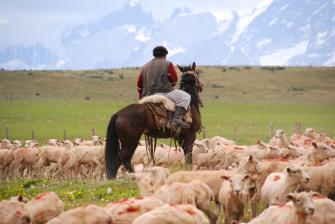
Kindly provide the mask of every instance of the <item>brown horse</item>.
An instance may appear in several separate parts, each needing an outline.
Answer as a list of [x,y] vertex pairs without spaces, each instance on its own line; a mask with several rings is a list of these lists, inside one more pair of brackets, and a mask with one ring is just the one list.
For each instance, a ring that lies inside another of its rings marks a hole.
[[159,129],[156,124],[155,118],[152,112],[147,108],[145,104],[130,104],[113,115],[109,123],[107,130],[105,153],[105,168],[106,174],[109,179],[115,178],[119,167],[123,164],[129,172],[133,172],[133,169],[131,165],[131,159],[137,147],[142,134],[155,138],[174,138],[184,151],[187,165],[192,163],[192,150],[193,144],[196,138],[196,134],[201,128],[201,123],[199,105],[200,104],[199,93],[202,89],[202,85],[199,79],[198,74],[195,70],[195,62],[192,66],[184,67],[178,66],[179,70],[183,73],[181,77],[180,88],[191,95],[191,99],[190,108],[192,116],[192,122],[189,129],[182,129],[178,134],[173,130]]

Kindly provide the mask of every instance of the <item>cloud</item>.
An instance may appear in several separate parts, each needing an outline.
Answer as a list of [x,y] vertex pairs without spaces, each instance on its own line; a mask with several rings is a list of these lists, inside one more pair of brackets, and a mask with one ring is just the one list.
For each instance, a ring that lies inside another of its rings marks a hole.
[[167,1],[147,0],[141,0],[140,2],[144,9],[151,11],[156,20],[163,20],[169,17],[173,11],[177,8],[181,8],[185,7],[190,9],[196,12],[211,12],[217,15],[227,13],[234,11],[238,12],[239,15],[244,15],[250,13],[257,5],[266,0],[215,0],[198,1],[192,0],[171,0]]
[[0,17],[0,25],[7,24],[9,21],[9,19],[4,17]]
[[128,0],[128,2],[131,6],[135,6],[139,1],[140,0]]
[[58,60],[56,64],[56,68],[60,69],[61,68],[69,61],[69,58],[65,58],[67,59],[62,59]]
[[[167,1],[147,0],[112,0],[114,1],[106,0],[98,0],[94,1],[88,0],[61,0],[55,1],[33,0],[28,1],[16,0],[6,0],[4,1],[0,1],[0,15],[11,16],[14,14],[18,15],[18,14],[23,12],[31,14],[36,14],[36,17],[44,13],[48,15],[49,17],[55,15],[77,15],[81,17],[101,18],[110,12],[118,10],[126,3],[133,5],[138,3],[142,5],[146,12],[151,12],[156,20],[162,21],[168,18],[176,8],[181,8],[186,7],[196,12],[211,12],[216,11],[215,14],[226,13],[234,11],[238,12],[241,15],[250,12],[256,5],[265,0],[207,0],[205,4],[204,1],[186,0],[171,0]],[[25,19],[19,16],[18,17],[23,20]]]
[[185,49],[181,47],[176,47],[178,48],[170,49],[169,50],[169,57],[171,57],[178,54],[186,52],[186,50]]
[[150,32],[148,32],[143,28],[144,29],[139,30],[136,36],[135,35],[135,40],[137,40],[141,42],[145,42],[151,39],[151,37]]

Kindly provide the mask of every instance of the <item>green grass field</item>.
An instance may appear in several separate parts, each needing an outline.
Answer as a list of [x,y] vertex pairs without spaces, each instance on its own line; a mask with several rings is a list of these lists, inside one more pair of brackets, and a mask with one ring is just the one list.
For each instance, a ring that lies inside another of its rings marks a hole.
[[39,179],[32,180],[0,181],[0,201],[11,197],[12,196],[20,195],[30,199],[43,192],[54,191],[64,203],[65,201],[65,209],[75,208],[89,203],[93,203],[101,206],[113,201],[116,201],[125,198],[133,197],[139,195],[136,185],[134,183],[127,180],[113,181],[90,181],[86,180],[66,181]]
[[[261,104],[257,103],[249,104],[217,103],[212,102],[207,104],[202,110],[202,122],[205,127],[205,131],[198,136],[198,138],[211,137],[217,135],[232,139],[234,126],[236,129],[236,136],[238,144],[253,144],[259,139],[267,142],[269,138],[269,124],[273,123],[273,130],[281,128],[285,130],[289,135],[293,133],[295,122],[300,122],[303,127],[314,127],[318,131],[324,132],[330,136],[335,136],[335,107],[331,105],[324,105],[268,104]],[[0,136],[5,137],[5,128],[8,127],[11,139],[30,139],[34,129],[37,141],[42,141],[48,138],[56,138],[63,139],[64,135],[63,131],[65,128],[69,139],[76,137],[89,138],[93,127],[98,135],[105,136],[107,125],[112,114],[125,105],[125,103],[116,103],[100,101],[15,101],[2,102],[0,109]]]
[[[218,135],[229,138],[233,138],[233,130],[236,126],[238,144],[254,144],[258,138],[267,142],[269,136],[269,124],[273,123],[273,129],[282,128],[289,134],[293,133],[294,124],[299,121],[303,127],[313,127],[331,136],[335,136],[335,68],[297,68],[293,67],[277,69],[266,67],[200,67],[201,77],[204,84],[204,90],[201,94],[205,107],[201,109],[203,124],[206,129],[205,133],[207,137]],[[10,139],[30,139],[34,129],[37,139],[41,141],[48,138],[64,138],[63,130],[66,129],[68,138],[79,137],[89,138],[94,127],[98,135],[105,136],[106,127],[112,114],[127,104],[137,102],[137,94],[135,86],[136,78],[139,72],[139,68],[128,68],[124,69],[80,71],[0,71],[0,138],[5,138],[5,128],[9,128]]]

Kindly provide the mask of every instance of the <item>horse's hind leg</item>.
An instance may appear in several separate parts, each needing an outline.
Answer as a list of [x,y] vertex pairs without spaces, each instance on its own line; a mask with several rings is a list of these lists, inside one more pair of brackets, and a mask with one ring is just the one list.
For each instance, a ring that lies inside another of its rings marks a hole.
[[129,173],[130,172],[134,172],[134,170],[131,164],[131,160],[134,153],[138,145],[138,144],[140,137],[141,136],[133,136],[125,140],[121,140],[121,148],[119,156],[120,165],[123,164],[124,164]]
[[135,146],[133,145],[128,145],[124,147],[122,147],[122,150],[126,151],[130,151],[129,152],[120,154],[120,165],[123,164],[124,164],[129,173],[130,172],[134,172],[134,170],[131,164],[131,159],[135,150],[136,150],[137,144]]

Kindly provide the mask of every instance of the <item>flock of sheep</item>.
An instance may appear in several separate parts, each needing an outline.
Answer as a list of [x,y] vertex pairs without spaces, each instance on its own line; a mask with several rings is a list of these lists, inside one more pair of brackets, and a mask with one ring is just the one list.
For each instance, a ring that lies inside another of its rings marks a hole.
[[108,204],[104,207],[100,207],[92,204],[72,209],[64,212],[64,204],[54,192],[45,192],[38,195],[33,199],[29,201],[22,197],[13,197],[9,200],[0,201],[0,223],[11,224],[39,224],[43,223],[54,224],[99,224],[130,223],[139,224],[146,223],[151,224],[166,223],[156,219],[163,219],[168,215],[173,223],[208,223],[206,216],[199,210],[195,207],[189,204],[180,204],[172,206],[155,197],[144,197],[132,198],[114,202]]
[[[252,220],[248,223],[309,224],[326,224],[335,223],[335,152],[335,139],[316,133],[314,129],[308,127],[303,134],[295,134],[288,139],[284,130],[277,130],[275,136],[267,143],[260,141],[250,146],[241,146],[230,140],[217,136],[210,139],[195,140],[192,155],[192,170],[170,174],[168,166],[184,163],[184,156],[182,150],[163,145],[158,146],[155,152],[156,167],[153,165],[145,144],[141,142],[135,152],[132,162],[136,172],[127,174],[122,166],[119,170],[117,178],[129,178],[135,181],[142,196],[138,198],[132,198],[110,203],[103,207],[90,205],[63,212],[63,204],[53,192],[43,193],[30,201],[17,197],[0,203],[0,223],[16,223],[3,221],[1,217],[9,217],[8,220],[20,220],[25,223],[142,223],[217,223],[222,212],[224,213],[224,224],[239,223],[244,219],[246,205],[250,204]],[[26,147],[19,146],[20,142],[1,141],[0,162],[3,178],[16,177],[35,177],[40,176],[60,178],[104,178],[103,170],[104,142],[97,136],[93,136],[91,141],[79,139],[60,141],[53,139],[46,141],[46,145],[39,147],[32,141],[25,142]],[[260,213],[260,205],[265,205],[266,209]]]
[[65,178],[69,179],[80,178],[102,178],[104,171],[104,167],[103,163],[104,159],[104,141],[100,140],[99,136],[92,136],[92,140],[85,140],[78,138],[74,139],[74,141],[66,140],[62,141],[55,139],[50,139],[44,142],[46,145],[41,146],[35,141],[29,140],[22,142],[17,140],[11,141],[5,139],[0,141],[0,168],[4,171],[0,174],[2,178],[33,178],[37,177],[54,178]]

